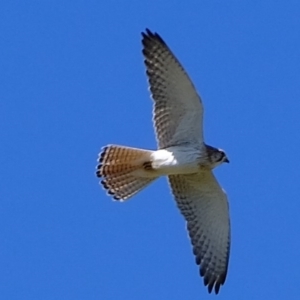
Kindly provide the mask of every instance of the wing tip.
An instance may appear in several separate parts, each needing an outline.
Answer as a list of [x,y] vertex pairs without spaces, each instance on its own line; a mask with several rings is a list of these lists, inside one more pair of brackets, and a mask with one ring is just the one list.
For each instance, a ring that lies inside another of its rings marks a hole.
[[217,276],[209,274],[202,274],[204,273],[200,271],[200,276],[203,276],[204,285],[207,286],[208,290],[209,293],[215,292],[215,294],[218,294],[222,285],[224,285],[226,279],[227,271],[226,269],[226,271]]
[[152,32],[149,28],[145,28],[145,31],[142,32],[142,43],[145,47],[150,44],[154,43],[158,43],[157,42],[166,46],[166,44],[165,42],[160,35],[156,32]]
[[222,272],[219,268],[215,269],[210,263],[210,262],[204,259],[197,255],[197,251],[194,247],[193,251],[196,257],[196,264],[200,266],[199,273],[202,278],[203,276],[203,281],[205,286],[207,286],[209,294],[210,293],[215,292],[215,294],[218,294],[222,285],[224,285],[224,284],[226,280],[228,268],[228,264],[229,252],[228,254],[224,268],[222,268]]

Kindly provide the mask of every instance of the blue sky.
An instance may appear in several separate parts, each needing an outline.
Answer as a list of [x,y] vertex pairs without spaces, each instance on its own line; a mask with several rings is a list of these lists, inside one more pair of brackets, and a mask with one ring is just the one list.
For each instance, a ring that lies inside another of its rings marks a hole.
[[141,52],[141,31],[148,27],[163,37],[189,73],[202,97],[205,108],[205,135],[207,143],[225,149],[231,162],[218,168],[214,173],[229,196],[232,231],[232,247],[227,280],[217,299],[299,299],[300,203],[299,179],[300,89],[300,3],[296,1],[130,1],[6,1],[1,5],[0,18],[0,113],[0,162],[1,166],[0,211],[0,299],[104,299],[206,299],[216,297],[207,293],[195,264],[183,219],[176,207],[164,177],[126,203],[113,202],[101,188],[95,175],[96,158],[101,147],[110,143],[154,149],[156,145],[151,120],[151,106]]

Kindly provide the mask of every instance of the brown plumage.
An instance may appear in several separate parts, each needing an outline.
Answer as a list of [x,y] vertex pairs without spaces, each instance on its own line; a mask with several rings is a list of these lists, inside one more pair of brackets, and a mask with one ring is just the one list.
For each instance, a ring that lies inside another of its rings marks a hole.
[[149,162],[150,156],[153,151],[113,145],[111,145],[103,148],[101,153],[99,155],[97,170],[96,174],[99,178],[102,177],[101,183],[110,195],[112,195],[115,200],[125,200],[134,195],[157,178],[140,176],[145,172],[145,166]]

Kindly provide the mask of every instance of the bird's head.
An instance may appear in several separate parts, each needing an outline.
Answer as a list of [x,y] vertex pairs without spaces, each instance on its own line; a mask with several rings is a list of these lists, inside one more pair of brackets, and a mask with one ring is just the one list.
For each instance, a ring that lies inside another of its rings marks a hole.
[[209,146],[208,149],[208,156],[212,165],[212,168],[214,168],[221,164],[225,162],[228,163],[229,163],[229,160],[226,155],[224,151],[225,150],[215,148]]

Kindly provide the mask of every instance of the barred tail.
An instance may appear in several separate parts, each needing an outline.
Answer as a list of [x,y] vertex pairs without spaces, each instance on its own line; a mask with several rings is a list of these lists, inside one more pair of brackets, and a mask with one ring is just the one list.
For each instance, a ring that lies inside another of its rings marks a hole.
[[101,183],[108,192],[111,195],[117,200],[125,200],[131,197],[144,188],[158,177],[152,177],[148,170],[147,173],[145,166],[149,165],[150,160],[150,156],[153,152],[153,151],[114,145],[110,145],[103,148],[101,154],[100,152],[99,157],[96,175],[100,178],[102,177]]

